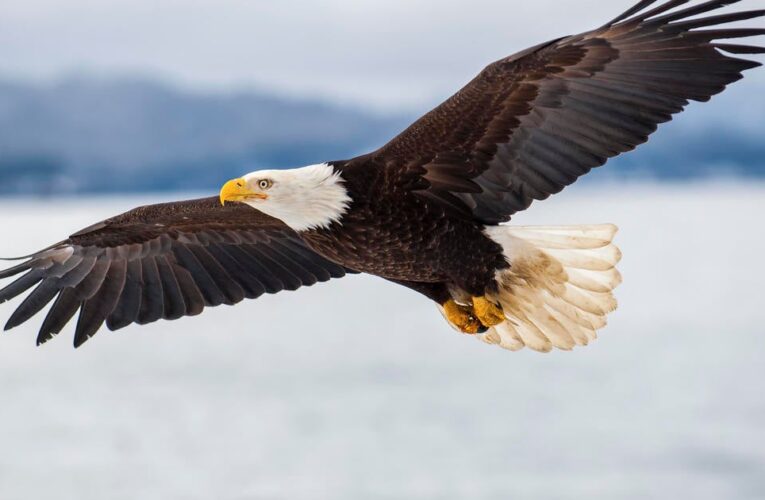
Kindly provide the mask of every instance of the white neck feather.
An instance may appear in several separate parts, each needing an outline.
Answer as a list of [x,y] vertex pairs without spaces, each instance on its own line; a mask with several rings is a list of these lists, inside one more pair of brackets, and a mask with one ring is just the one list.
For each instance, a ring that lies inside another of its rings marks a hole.
[[253,207],[271,216],[279,219],[296,231],[303,231],[327,227],[334,222],[339,222],[351,202],[341,176],[329,165],[325,163],[295,169],[278,171],[257,171],[247,175],[245,179],[254,179],[267,178],[273,181],[273,186],[267,191],[268,197],[265,201],[250,203]]

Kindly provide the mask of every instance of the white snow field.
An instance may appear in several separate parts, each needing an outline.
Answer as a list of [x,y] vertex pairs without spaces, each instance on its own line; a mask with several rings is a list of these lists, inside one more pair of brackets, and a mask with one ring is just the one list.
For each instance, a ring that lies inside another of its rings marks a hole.
[[[596,343],[586,348],[543,355],[529,351],[510,353],[453,332],[428,300],[377,278],[358,276],[206,312],[200,317],[113,332],[102,331],[77,351],[71,348],[73,326],[40,349],[33,344],[41,318],[0,337],[0,500],[51,499],[234,499],[376,499],[765,499],[765,184],[712,183],[691,185],[579,185],[515,218],[518,224],[615,223],[622,227],[616,241],[623,251],[624,284],[616,291],[621,305]],[[144,198],[0,201],[0,255],[26,254],[104,217],[165,196]],[[18,301],[0,306],[0,320],[5,321]]]

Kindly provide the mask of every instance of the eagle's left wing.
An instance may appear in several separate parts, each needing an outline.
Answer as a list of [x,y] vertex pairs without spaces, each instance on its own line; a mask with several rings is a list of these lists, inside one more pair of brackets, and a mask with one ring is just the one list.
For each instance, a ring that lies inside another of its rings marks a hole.
[[140,207],[82,230],[64,241],[32,255],[19,265],[0,272],[0,279],[22,275],[0,291],[0,304],[35,287],[16,309],[5,326],[6,330],[24,323],[53,300],[37,337],[38,344],[45,342],[61,331],[74,315],[79,311],[74,337],[75,348],[85,342],[105,323],[112,331],[135,323],[144,324],[163,319],[172,319],[200,314],[205,307],[236,303],[262,294],[290,290],[344,276],[349,270],[326,259],[309,248],[297,233],[281,222],[246,205],[235,203],[222,207],[217,197]]
[[765,30],[752,28],[702,29],[763,16],[763,9],[697,18],[693,17],[736,3],[740,0],[710,0],[682,9],[675,9],[691,0],[669,0],[649,10],[657,0],[645,0],[600,29],[550,42],[493,63],[456,94],[412,125],[380,150],[347,163],[345,168],[373,164],[385,170],[387,179],[461,215],[491,224],[507,221],[513,213],[528,208],[533,200],[542,200],[575,182],[578,178],[613,157],[644,143],[660,123],[668,121],[692,100],[707,101],[759,63],[726,55],[764,53],[761,47],[722,43],[718,40],[763,35]]

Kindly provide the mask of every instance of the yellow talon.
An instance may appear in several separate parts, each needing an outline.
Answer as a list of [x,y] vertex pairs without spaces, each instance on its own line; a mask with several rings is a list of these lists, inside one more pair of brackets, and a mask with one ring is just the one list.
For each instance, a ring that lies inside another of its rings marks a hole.
[[450,299],[443,306],[445,316],[448,321],[456,328],[463,333],[472,335],[486,331],[479,319],[474,316],[472,308],[467,306],[463,306]]
[[486,327],[492,327],[502,323],[506,320],[502,309],[484,297],[472,297],[473,307],[473,312],[480,322]]

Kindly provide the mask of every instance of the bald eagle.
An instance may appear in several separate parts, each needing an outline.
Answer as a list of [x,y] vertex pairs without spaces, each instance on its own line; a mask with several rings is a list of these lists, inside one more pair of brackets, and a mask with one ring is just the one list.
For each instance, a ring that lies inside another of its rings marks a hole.
[[761,17],[764,10],[705,15],[737,1],[644,0],[598,29],[549,41],[488,65],[474,80],[378,150],[349,160],[332,161],[290,170],[253,172],[225,183],[217,197],[141,207],[93,225],[1,272],[0,279],[22,275],[0,291],[0,303],[34,288],[13,313],[4,328],[17,327],[53,301],[38,333],[38,345],[52,338],[79,312],[73,343],[78,347],[105,325],[111,329],[200,314],[204,308],[311,285],[353,273],[370,273],[414,290],[433,300],[454,329],[513,351],[525,347],[544,352],[589,344],[616,306],[612,291],[621,282],[616,266],[621,254],[612,242],[617,227],[608,224],[565,227],[517,227],[504,225],[514,214],[558,192],[607,160],[646,142],[650,134],[693,101],[707,101],[759,64],[733,55],[765,53],[761,47],[719,41],[765,34],[765,29],[716,26]]

